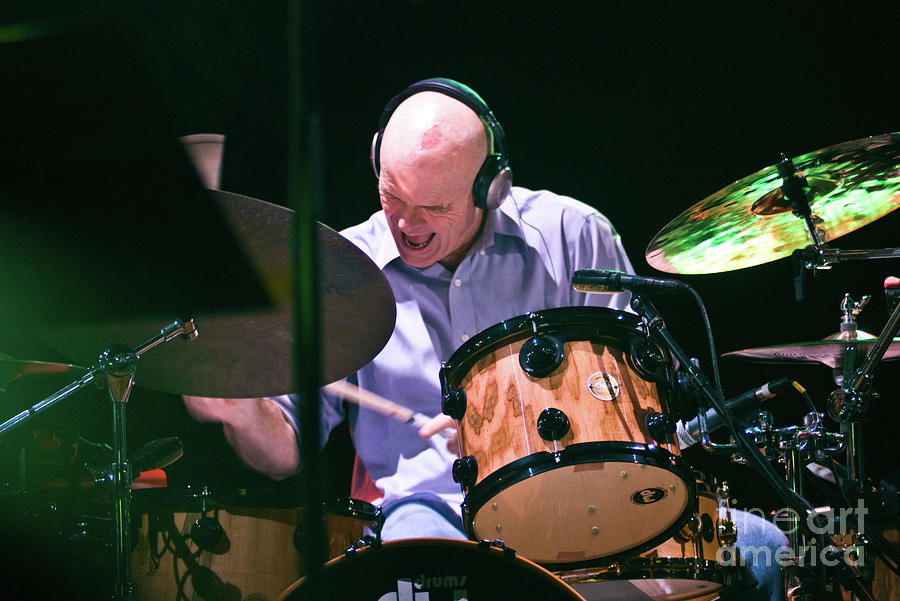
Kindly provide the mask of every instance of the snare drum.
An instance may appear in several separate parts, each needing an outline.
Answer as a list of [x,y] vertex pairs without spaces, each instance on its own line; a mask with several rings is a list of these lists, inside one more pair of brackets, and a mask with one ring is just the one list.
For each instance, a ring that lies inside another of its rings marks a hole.
[[697,480],[697,506],[695,514],[683,530],[661,545],[636,557],[625,559],[613,564],[599,567],[557,572],[558,576],[589,601],[612,599],[643,601],[676,601],[689,599],[699,601],[716,598],[725,591],[745,586],[749,578],[748,569],[731,560],[733,540],[724,539],[724,533],[735,535],[734,524],[725,524],[725,512],[714,484],[705,478]]
[[[287,587],[309,571],[303,552],[302,527],[303,512],[290,498],[279,504],[272,496],[256,491],[251,496],[244,491],[196,489],[186,487],[182,489],[155,489],[134,491],[133,515],[137,529],[132,556],[132,578],[137,599],[149,601],[175,601],[185,599],[236,599],[273,600]],[[366,537],[366,529],[377,536],[383,521],[380,510],[370,504],[354,499],[343,498],[330,501],[324,505],[325,528],[328,536],[327,558],[337,557]]]
[[584,601],[580,596],[551,573],[508,549],[501,549],[486,543],[436,538],[399,540],[365,547],[329,562],[323,568],[320,595],[313,597],[304,578],[283,592],[278,601],[343,601],[349,599],[364,601],[451,601],[462,599],[470,601],[493,601],[507,599],[540,599],[550,601]]
[[666,412],[672,371],[666,353],[640,328],[640,320],[632,314],[603,308],[577,307],[541,311],[503,321],[469,340],[443,365],[440,373],[445,413],[458,419],[461,458],[454,466],[454,476],[466,495],[462,512],[471,539],[500,539],[537,564],[588,565],[600,558],[613,559],[654,547],[670,537],[692,514],[695,488],[691,467],[679,457],[678,445],[653,440],[646,424],[647,416]]

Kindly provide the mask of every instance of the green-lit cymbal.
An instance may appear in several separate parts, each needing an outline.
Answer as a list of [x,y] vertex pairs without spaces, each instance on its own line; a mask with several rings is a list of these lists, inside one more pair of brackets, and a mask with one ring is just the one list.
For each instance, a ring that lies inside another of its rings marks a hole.
[[[647,261],[653,268],[670,273],[693,274],[724,272],[765,263],[790,255],[793,250],[810,245],[812,241],[804,220],[792,214],[789,201],[781,194],[782,179],[774,165],[735,182],[687,209],[662,229],[651,241],[646,252]],[[810,187],[806,191],[820,240],[828,242],[878,219],[900,207],[900,133],[892,133],[838,144],[792,159],[798,176],[805,177]]]

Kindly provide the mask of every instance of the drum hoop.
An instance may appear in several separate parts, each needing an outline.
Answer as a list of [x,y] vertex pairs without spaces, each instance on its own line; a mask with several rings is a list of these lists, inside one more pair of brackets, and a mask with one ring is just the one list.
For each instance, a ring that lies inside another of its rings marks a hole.
[[[398,539],[397,541],[379,542],[361,547],[338,557],[333,558],[324,564],[323,568],[327,569],[341,562],[346,562],[351,565],[371,554],[397,555],[407,548],[414,550],[426,548],[430,550],[435,548],[439,551],[451,549],[463,550],[467,549],[486,554],[496,560],[515,565],[519,569],[527,571],[547,584],[561,584],[560,595],[565,592],[567,596],[558,598],[581,599],[572,589],[546,568],[507,548],[502,549],[483,541],[478,542],[444,538],[429,538]],[[304,576],[288,588],[278,597],[277,601],[286,601],[308,578]]]
[[[495,496],[507,488],[531,477],[557,468],[597,462],[600,457],[605,461],[621,461],[661,468],[673,473],[685,483],[688,495],[685,508],[672,525],[660,534],[635,547],[623,552],[603,557],[604,562],[613,561],[652,549],[671,538],[688,519],[694,509],[696,497],[696,483],[691,466],[687,461],[655,445],[617,441],[573,443],[560,451],[553,453],[542,451],[523,457],[496,470],[468,490],[462,506],[463,519],[467,534],[473,540],[477,539],[474,529],[475,514]],[[541,565],[552,566],[554,570],[583,568],[597,563],[598,558],[578,562],[556,563],[542,563]]]
[[379,525],[379,529],[384,520],[381,508],[362,500],[344,496],[323,501],[323,509],[328,512],[335,515],[357,519],[363,521],[374,522]]
[[[633,557],[609,566],[602,567],[590,575],[601,580],[613,579],[618,580],[671,579],[679,578],[689,580],[712,582],[729,588],[738,585],[745,580],[745,568],[741,566],[722,565],[715,561],[695,558],[641,557]],[[567,578],[566,583],[578,582]]]
[[517,316],[503,321],[490,327],[469,339],[453,353],[449,359],[441,365],[440,376],[444,395],[461,381],[474,363],[493,350],[505,340],[523,338],[522,334],[531,335],[533,328],[533,324],[537,322],[539,332],[546,334],[562,331],[577,330],[589,330],[593,335],[586,340],[603,338],[622,341],[613,335],[613,331],[627,333],[636,337],[644,335],[638,328],[641,319],[633,314],[601,307],[564,307],[541,310],[527,315]]

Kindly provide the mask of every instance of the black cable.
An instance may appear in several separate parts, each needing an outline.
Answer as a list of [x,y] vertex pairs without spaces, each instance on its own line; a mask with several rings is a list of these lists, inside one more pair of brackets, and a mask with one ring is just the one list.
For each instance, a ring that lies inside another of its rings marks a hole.
[[725,399],[722,386],[712,328],[709,319],[707,310],[703,301],[698,292],[693,287],[688,285],[687,288],[694,298],[698,306],[703,321],[707,336],[711,362],[710,364],[717,393],[719,394],[720,398]]

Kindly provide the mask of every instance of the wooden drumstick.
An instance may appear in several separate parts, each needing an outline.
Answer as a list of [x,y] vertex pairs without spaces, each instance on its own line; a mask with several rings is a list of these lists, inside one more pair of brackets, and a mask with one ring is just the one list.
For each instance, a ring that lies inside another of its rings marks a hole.
[[[428,416],[411,410],[372,392],[362,389],[355,385],[344,380],[340,380],[322,387],[327,391],[340,396],[352,402],[419,428],[431,420]],[[444,438],[448,439],[456,433],[449,427],[436,433]]]

